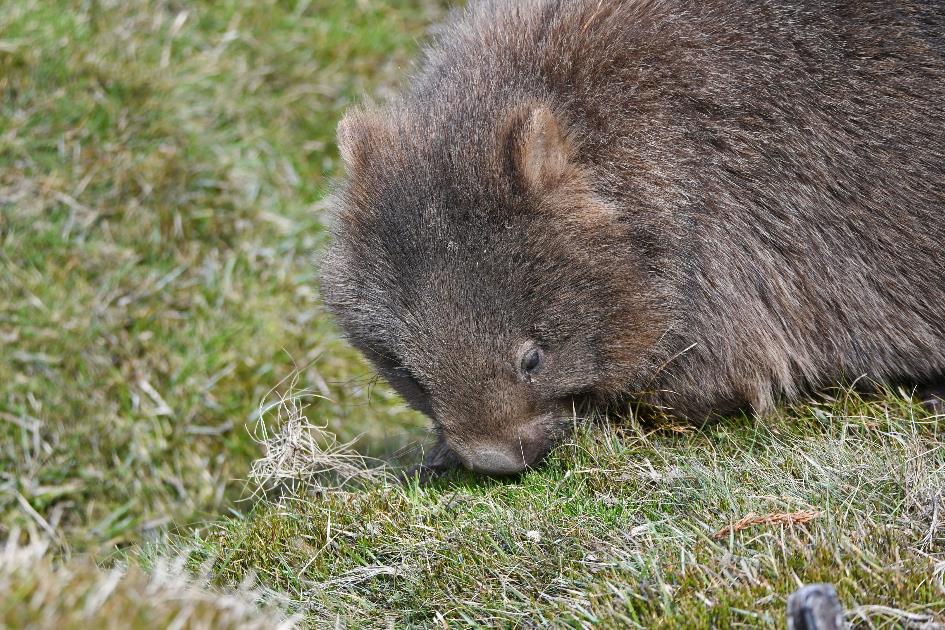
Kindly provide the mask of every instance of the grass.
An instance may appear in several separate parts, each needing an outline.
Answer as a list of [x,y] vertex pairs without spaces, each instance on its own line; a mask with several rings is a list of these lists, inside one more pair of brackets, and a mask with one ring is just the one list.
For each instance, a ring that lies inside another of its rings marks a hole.
[[[713,627],[783,625],[786,597],[803,583],[833,582],[847,608],[879,625],[911,613],[918,619],[940,618],[945,609],[943,536],[937,511],[945,478],[944,422],[891,395],[885,402],[866,402],[847,394],[841,399],[803,406],[763,420],[737,419],[699,431],[676,427],[644,428],[628,419],[616,426],[582,431],[574,442],[558,449],[547,466],[510,481],[484,480],[463,473],[426,487],[373,484],[366,488],[286,498],[246,519],[230,519],[183,542],[195,564],[209,563],[219,583],[234,583],[252,571],[287,595],[316,627],[341,621],[346,627],[421,626]],[[761,525],[736,532],[725,529],[746,515],[799,512],[813,513],[814,519],[804,525]]]
[[[782,625],[785,597],[803,581],[833,581],[853,618],[880,627],[945,616],[942,419],[929,416],[895,393],[870,403],[843,394],[759,420],[736,419],[702,430],[641,427],[631,419],[581,432],[540,470],[503,482],[459,474],[428,487],[398,486],[377,470],[369,475],[337,445],[356,438],[360,453],[411,459],[424,424],[343,344],[319,306],[312,256],[324,243],[321,198],[338,165],[333,142],[334,125],[346,105],[394,90],[427,24],[445,9],[432,1],[323,0],[220,2],[14,0],[0,4],[0,543],[0,626],[85,627],[121,616],[134,628],[163,627],[174,617],[185,627],[267,626],[296,613],[304,626],[671,626]],[[713,537],[748,514],[816,512],[807,525],[761,525]],[[290,389],[307,391],[304,423],[260,416],[259,403],[271,389],[290,417],[299,417]],[[331,467],[360,480],[339,488],[323,475]],[[286,472],[254,497],[251,472],[270,479]],[[334,456],[322,460],[328,432],[338,437]],[[194,578],[167,571],[183,557]]]
[[37,543],[26,547],[10,546],[0,552],[0,591],[5,595],[0,601],[0,626],[7,628],[59,628],[65,630],[78,630],[93,627],[110,629],[137,628],[180,628],[260,630],[291,628],[299,620],[283,612],[281,597],[259,588],[251,588],[248,582],[229,592],[214,592],[184,572],[182,563],[163,562],[148,574],[135,567],[128,569],[119,568],[104,572],[89,561],[75,561],[64,567],[50,562],[45,544]]
[[302,383],[325,396],[309,411],[331,420],[333,430],[346,439],[365,433],[364,443],[381,452],[405,440],[401,426],[420,425],[387,390],[370,388],[370,372],[338,339],[318,307],[312,256],[324,239],[319,202],[336,162],[332,139],[336,120],[348,102],[397,81],[433,8],[421,2],[226,2],[198,3],[15,0],[0,7],[0,272],[4,285],[0,300],[0,504],[0,533],[50,527],[63,535],[56,543],[69,550],[108,549],[142,540],[173,523],[185,523],[229,509],[257,449],[244,428],[261,396],[299,363]]

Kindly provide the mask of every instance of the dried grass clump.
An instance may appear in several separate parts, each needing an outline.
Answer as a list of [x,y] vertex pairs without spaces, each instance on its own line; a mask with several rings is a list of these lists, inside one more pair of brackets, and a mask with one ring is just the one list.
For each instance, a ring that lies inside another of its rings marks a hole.
[[79,559],[62,564],[55,563],[48,557],[46,544],[37,543],[21,546],[13,542],[18,536],[12,536],[0,553],[0,628],[56,628],[60,630],[87,628],[109,629],[166,628],[203,630],[235,628],[246,629],[288,629],[296,626],[299,619],[285,614],[283,601],[275,594],[253,586],[248,579],[237,589],[224,592],[216,591],[185,573],[182,560],[161,562],[148,574],[134,567],[103,571],[90,561]]
[[720,540],[726,538],[732,533],[741,531],[752,527],[772,525],[798,525],[808,523],[818,516],[817,512],[810,510],[803,510],[789,513],[775,512],[764,514],[759,514],[751,512],[734,524],[724,527],[713,535],[713,539]]
[[[248,479],[256,484],[254,495],[271,493],[277,490],[284,491],[293,496],[300,494],[331,491],[359,483],[384,483],[393,478],[389,470],[382,462],[365,457],[353,449],[356,440],[341,443],[325,424],[319,425],[313,424],[306,415],[307,400],[323,397],[306,390],[297,390],[300,372],[296,371],[271,390],[260,402],[251,433],[253,439],[263,447],[265,454],[252,464]],[[276,391],[285,384],[285,392]]]

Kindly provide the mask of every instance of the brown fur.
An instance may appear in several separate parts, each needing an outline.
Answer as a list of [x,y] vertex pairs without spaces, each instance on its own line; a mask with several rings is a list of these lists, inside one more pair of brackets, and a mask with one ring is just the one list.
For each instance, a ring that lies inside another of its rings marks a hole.
[[[429,462],[446,466],[459,461],[486,472],[510,472],[537,461],[568,427],[574,401],[643,400],[695,421],[744,409],[766,412],[778,401],[864,374],[877,382],[936,384],[945,372],[945,4],[931,1],[678,0],[478,1],[439,28],[403,98],[379,111],[355,111],[339,126],[339,140],[349,175],[335,193],[336,239],[322,269],[325,300],[352,341],[412,404],[432,417],[442,439]],[[544,358],[535,374],[523,372],[523,360],[540,347]]]

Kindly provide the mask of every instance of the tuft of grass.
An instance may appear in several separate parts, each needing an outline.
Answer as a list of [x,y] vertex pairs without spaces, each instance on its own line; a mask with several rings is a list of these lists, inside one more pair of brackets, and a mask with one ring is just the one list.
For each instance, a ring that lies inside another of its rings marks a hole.
[[105,572],[89,561],[78,560],[62,565],[50,560],[45,543],[34,543],[23,548],[10,541],[0,552],[0,591],[5,595],[0,601],[0,628],[58,628],[62,630],[96,628],[115,629],[184,628],[196,630],[224,629],[269,630],[294,628],[298,619],[287,615],[274,605],[279,600],[246,582],[238,589],[230,591],[212,590],[185,574],[181,563],[162,563],[147,575],[135,566],[129,569],[117,568]]
[[256,484],[253,495],[269,495],[282,492],[294,497],[301,493],[323,492],[351,486],[356,483],[390,481],[390,475],[381,461],[373,462],[353,449],[353,442],[339,443],[337,436],[327,430],[327,425],[314,425],[305,414],[311,400],[319,398],[316,394],[298,390],[298,372],[278,385],[286,384],[286,391],[276,393],[275,389],[260,402],[257,421],[252,432],[254,439],[261,445],[263,456],[254,461],[249,472],[249,481]]

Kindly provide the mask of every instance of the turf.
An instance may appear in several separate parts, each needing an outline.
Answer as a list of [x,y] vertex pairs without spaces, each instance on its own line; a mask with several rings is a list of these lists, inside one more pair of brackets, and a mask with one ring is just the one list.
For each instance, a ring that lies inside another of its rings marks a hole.
[[[256,512],[250,520],[231,519],[181,544],[195,563],[209,562],[218,581],[231,584],[253,571],[288,595],[316,626],[342,621],[345,626],[428,626],[711,627],[783,625],[786,597],[803,583],[826,581],[835,584],[853,619],[890,620],[931,619],[945,611],[943,536],[937,516],[945,474],[941,418],[930,417],[907,401],[864,402],[846,393],[840,398],[793,409],[765,419],[735,419],[698,431],[677,427],[645,428],[625,417],[619,425],[580,430],[575,441],[559,448],[545,467],[511,480],[485,480],[461,473],[427,487],[373,484],[346,492],[305,493]],[[802,512],[812,517],[809,523],[762,525],[726,532],[747,514],[792,514]]]
[[[243,477],[257,451],[245,428],[261,397],[298,363],[303,384],[324,395],[312,409],[345,439],[365,433],[364,446],[381,452],[418,422],[385,390],[371,388],[370,372],[339,340],[318,307],[313,256],[324,239],[320,198],[335,169],[334,126],[344,106],[397,81],[433,8],[420,2],[61,2],[18,0],[0,6],[0,344],[0,535],[15,525],[60,531],[59,545],[71,549],[109,548],[136,541],[172,523],[184,523],[228,509],[238,493],[232,479]],[[23,513],[24,501],[42,518]]]
[[[804,581],[833,581],[853,619],[876,626],[942,621],[945,613],[942,421],[913,406],[900,391],[867,403],[844,392],[761,419],[737,418],[700,430],[638,426],[631,415],[582,430],[541,469],[504,482],[459,474],[426,487],[395,485],[381,473],[339,489],[314,476],[312,463],[274,459],[300,442],[257,443],[262,426],[284,438],[285,420],[260,412],[260,402],[291,390],[307,391],[305,417],[363,453],[407,460],[416,455],[425,423],[379,382],[338,336],[319,305],[314,257],[325,242],[323,195],[339,168],[333,141],[335,122],[349,103],[383,98],[398,85],[427,25],[446,11],[442,4],[420,0],[275,1],[14,0],[0,4],[0,542],[1,626],[88,627],[122,615],[129,627],[164,627],[177,618],[184,627],[269,626],[293,613],[304,626],[675,626],[782,625],[785,596]],[[769,524],[723,533],[749,514],[813,514],[807,524]],[[245,481],[253,471],[270,477],[281,469],[285,477],[255,496]],[[184,561],[193,577],[167,579],[166,567]],[[319,455],[326,433],[320,429],[302,452]],[[338,449],[323,462],[358,467]]]

